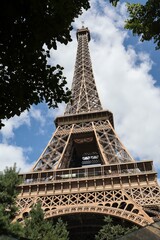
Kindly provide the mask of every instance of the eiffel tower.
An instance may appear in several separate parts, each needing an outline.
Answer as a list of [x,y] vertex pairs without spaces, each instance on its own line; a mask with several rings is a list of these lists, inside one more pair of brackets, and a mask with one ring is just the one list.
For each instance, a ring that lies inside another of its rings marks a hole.
[[18,187],[19,194],[17,200],[17,204],[19,208],[16,218],[19,222],[27,217],[32,207],[35,203],[40,202],[45,214],[45,218],[52,218],[62,216],[77,216],[80,214],[90,214],[107,215],[126,220],[142,227],[150,224],[160,219],[159,208],[160,210],[160,189],[157,182],[157,174],[153,167],[153,161],[135,161],[121,142],[114,129],[113,113],[108,110],[103,110],[98,94],[93,74],[88,43],[90,40],[90,33],[88,28],[83,27],[77,31],[78,46],[72,88],[72,99],[67,105],[64,115],[55,119],[56,130],[48,144],[30,172],[21,174],[22,182]]

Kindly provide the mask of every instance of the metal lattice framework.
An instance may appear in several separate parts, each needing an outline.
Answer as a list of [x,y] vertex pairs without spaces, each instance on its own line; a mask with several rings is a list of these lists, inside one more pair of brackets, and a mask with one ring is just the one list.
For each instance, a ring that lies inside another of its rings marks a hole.
[[[109,190],[107,191],[99,191],[95,192],[95,191],[84,193],[75,193],[63,195],[41,196],[41,197],[21,199],[23,200],[18,203],[20,208],[22,204],[27,206],[27,210],[30,210],[31,203],[36,202],[40,202],[46,214],[46,218],[70,213],[87,212],[93,212],[112,215],[114,216],[118,216],[122,218],[127,219],[138,224],[142,226],[152,222],[151,218],[144,212],[142,208],[140,208],[137,204],[130,200],[130,197],[122,190]],[[27,212],[23,212],[23,216],[25,216]]]
[[[89,212],[97,212],[104,214],[108,214],[129,220],[143,226],[151,223],[155,220],[159,220],[159,208],[160,194],[159,187],[156,180],[156,174],[153,169],[152,161],[145,161],[143,162],[135,162],[116,164],[103,165],[95,167],[66,169],[48,171],[34,172],[23,175],[23,182],[19,187],[20,192],[17,202],[19,209],[19,213],[17,217],[19,221],[28,215],[33,205],[37,202],[41,202],[42,208],[44,209],[46,218],[70,213]],[[147,213],[154,215],[154,218],[149,216]]]
[[83,138],[86,133],[88,137],[94,136],[96,140],[98,152],[100,152],[101,156],[101,162],[107,164],[126,162],[134,161],[128,152],[119,139],[112,126],[108,120],[98,120],[94,121],[82,122],[74,124],[65,124],[57,127],[57,128],[46,148],[38,160],[33,169],[36,170],[44,170],[61,168],[65,168],[67,163],[68,165],[71,160],[72,156],[71,150],[72,152],[73,147],[70,147],[73,145],[74,135],[77,134],[79,139]]
[[32,207],[35,203],[40,202],[45,212],[45,217],[48,218],[67,214],[88,213],[98,213],[115,216],[135,223],[141,226],[144,226],[160,219],[159,208],[160,210],[160,189],[157,182],[157,175],[153,168],[153,161],[135,161],[121,142],[114,129],[113,114],[109,111],[103,111],[95,84],[89,52],[88,43],[90,39],[90,35],[87,28],[83,28],[77,31],[78,46],[75,69],[72,87],[72,100],[67,106],[64,116],[58,117],[55,122],[57,128],[47,146],[40,157],[35,164],[31,172],[20,175],[22,179],[22,184],[18,186],[19,194],[17,200],[17,204],[19,208],[16,219],[22,221],[29,213]]
[[90,39],[90,34],[87,28],[83,28],[77,31],[78,45],[76,61],[74,74],[72,86],[72,100],[67,106],[65,113],[65,115],[70,114],[75,114],[85,112],[98,111],[102,110],[101,102],[100,101],[97,90],[93,74],[91,61],[89,51],[88,42]]

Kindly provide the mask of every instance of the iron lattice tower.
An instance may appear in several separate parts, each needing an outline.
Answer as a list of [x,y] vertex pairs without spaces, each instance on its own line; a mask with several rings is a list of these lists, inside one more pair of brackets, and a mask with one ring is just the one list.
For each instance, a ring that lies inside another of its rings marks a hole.
[[23,178],[22,184],[18,187],[19,193],[17,203],[19,210],[16,219],[22,221],[28,214],[34,203],[40,202],[45,212],[45,218],[49,218],[68,214],[87,213],[96,213],[115,216],[135,223],[140,226],[145,226],[159,219],[160,191],[157,181],[157,173],[153,170],[153,161],[140,161],[136,162],[128,152],[119,139],[114,129],[113,114],[107,110],[103,110],[101,104],[96,87],[94,79],[89,51],[88,43],[90,39],[90,34],[87,28],[83,27],[77,31],[78,47],[72,89],[72,98],[66,109],[64,116],[59,117],[55,120],[56,130],[44,151],[34,166],[31,172],[19,175]]

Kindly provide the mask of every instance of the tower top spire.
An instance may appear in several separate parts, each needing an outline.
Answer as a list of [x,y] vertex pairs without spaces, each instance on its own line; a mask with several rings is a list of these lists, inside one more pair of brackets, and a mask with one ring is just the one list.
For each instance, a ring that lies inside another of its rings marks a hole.
[[78,44],[76,60],[74,74],[71,92],[72,90],[72,97],[70,103],[68,103],[66,108],[65,115],[74,114],[93,112],[102,110],[101,102],[100,101],[97,90],[95,82],[93,73],[91,60],[90,56],[88,43],[90,40],[90,33],[87,27],[82,26],[82,28],[78,29],[77,32],[77,36]]
[[77,34],[77,39],[78,41],[78,37],[81,35],[85,35],[85,33],[88,37],[88,42],[89,42],[91,38],[90,37],[90,32],[88,28],[86,26],[85,28],[83,24],[82,27],[83,28],[77,29],[77,33],[76,36]]

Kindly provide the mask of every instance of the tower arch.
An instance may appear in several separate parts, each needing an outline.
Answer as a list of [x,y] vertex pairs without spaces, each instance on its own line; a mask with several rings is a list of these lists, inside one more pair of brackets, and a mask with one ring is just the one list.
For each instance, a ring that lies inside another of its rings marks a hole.
[[48,219],[46,218],[60,217],[64,215],[76,214],[83,213],[90,213],[101,214],[104,216],[110,216],[119,218],[124,220],[129,221],[133,223],[142,227],[147,225],[151,223],[150,219],[146,220],[146,216],[138,215],[140,214],[132,212],[125,210],[124,210],[117,208],[105,206],[80,206],[80,205],[76,207],[73,206],[69,207],[65,207],[60,209],[49,211],[45,213],[45,218]]

